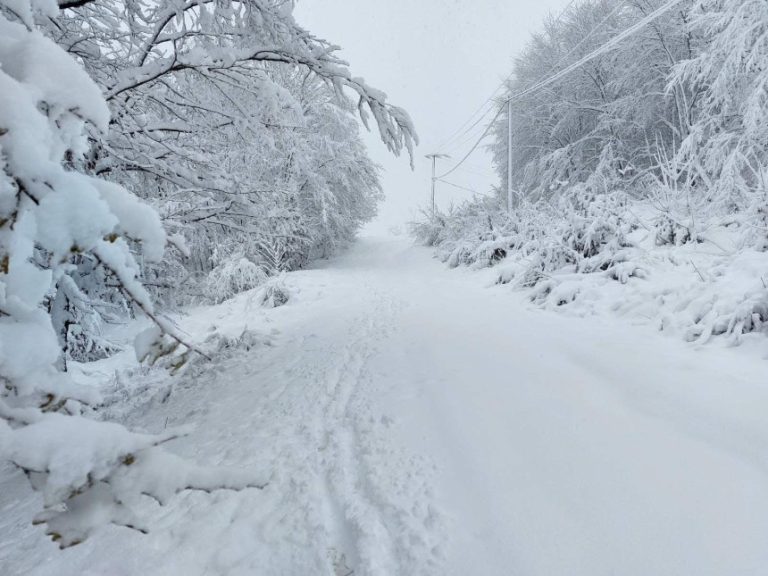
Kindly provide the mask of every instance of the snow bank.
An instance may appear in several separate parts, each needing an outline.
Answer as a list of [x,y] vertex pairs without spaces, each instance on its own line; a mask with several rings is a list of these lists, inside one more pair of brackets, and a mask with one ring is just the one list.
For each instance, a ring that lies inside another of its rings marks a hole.
[[451,267],[494,268],[493,281],[523,291],[534,305],[575,315],[618,314],[634,321],[646,322],[693,342],[704,343],[715,337],[726,337],[731,344],[738,344],[746,333],[766,333],[768,318],[768,254],[762,233],[757,239],[751,214],[699,219],[672,214],[651,201],[635,201],[621,193],[593,196],[578,186],[554,203],[523,206],[512,219],[475,203],[433,221],[413,225],[413,232],[420,241],[435,246],[437,256]]

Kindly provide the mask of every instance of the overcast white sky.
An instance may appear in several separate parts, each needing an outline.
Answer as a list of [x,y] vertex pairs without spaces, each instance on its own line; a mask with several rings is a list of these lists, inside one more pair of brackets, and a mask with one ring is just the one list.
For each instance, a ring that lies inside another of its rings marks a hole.
[[[342,47],[342,55],[351,65],[352,72],[388,94],[389,101],[405,108],[414,120],[421,142],[416,152],[416,171],[411,171],[406,157],[393,158],[375,134],[365,136],[372,158],[384,168],[383,182],[387,198],[375,228],[382,228],[405,223],[416,209],[428,203],[431,165],[424,155],[437,150],[483,103],[510,71],[513,58],[524,46],[532,31],[537,30],[546,14],[560,12],[569,0],[301,0],[295,10],[298,22],[316,34]],[[450,176],[453,183],[485,193],[495,181],[489,156],[481,151],[470,159],[467,168]],[[438,198],[441,207],[471,197],[471,193],[438,184]],[[461,158],[471,147],[479,128],[447,151],[456,159]],[[444,161],[444,168],[450,167],[450,161]]]

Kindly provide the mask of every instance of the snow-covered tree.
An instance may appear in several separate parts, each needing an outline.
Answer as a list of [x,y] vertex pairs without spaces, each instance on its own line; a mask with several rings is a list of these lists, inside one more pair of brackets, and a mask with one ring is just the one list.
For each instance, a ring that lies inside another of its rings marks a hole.
[[727,208],[752,206],[758,213],[768,197],[768,92],[768,3],[761,0],[699,0],[691,9],[690,32],[696,36],[701,46],[695,57],[680,63],[670,81],[671,86],[680,84],[689,85],[692,92],[696,94],[695,117],[691,131],[683,141],[677,153],[680,164],[693,174],[700,191]]
[[282,269],[295,268],[345,242],[361,223],[372,217],[379,192],[376,171],[364,151],[352,113],[357,111],[365,123],[372,115],[386,146],[395,153],[411,150],[416,137],[406,112],[387,103],[385,95],[352,75],[332,44],[313,36],[294,22],[290,3],[262,0],[223,3],[189,1],[149,4],[109,0],[70,3],[49,29],[60,44],[81,60],[106,93],[113,115],[108,138],[90,158],[95,173],[132,189],[157,208],[170,234],[186,237],[191,257],[173,249],[160,269],[143,270],[153,278],[154,296],[170,299],[169,277],[185,279],[182,289],[194,294],[209,273],[231,255],[236,261],[243,254],[258,264],[260,253],[283,252]]
[[131,510],[141,498],[150,497],[162,503],[179,490],[240,489],[264,484],[252,472],[207,470],[181,461],[159,447],[185,431],[149,436],[85,417],[100,400],[94,390],[77,387],[65,372],[68,360],[91,360],[113,352],[113,345],[101,336],[103,324],[129,314],[146,314],[156,325],[137,339],[137,357],[151,359],[179,350],[187,358],[194,345],[183,342],[156,306],[190,278],[214,300],[262,284],[264,306],[280,306],[290,297],[280,278],[266,278],[323,256],[350,239],[361,223],[373,216],[380,193],[377,169],[365,154],[354,113],[367,123],[372,116],[386,146],[395,154],[412,153],[416,136],[407,113],[387,102],[385,95],[351,74],[336,47],[300,28],[292,17],[292,3],[276,0],[139,2],[115,0],[0,0],[0,381],[0,454],[26,473],[35,489],[43,492],[45,509],[36,519],[62,547],[74,545],[107,522],[145,530]]
[[[656,169],[659,149],[670,150],[688,134],[692,102],[687,91],[678,84],[668,87],[670,72],[677,63],[693,54],[690,33],[686,28],[687,12],[679,11],[652,23],[640,33],[626,40],[618,47],[590,61],[550,86],[515,101],[513,109],[512,178],[516,189],[533,198],[547,198],[569,184],[586,181],[600,171],[603,177],[610,175],[618,183],[635,186]],[[520,92],[593,51],[661,5],[661,0],[636,0],[620,3],[607,0],[588,0],[573,5],[561,18],[548,20],[542,32],[535,35],[516,62],[508,87],[508,96]],[[506,186],[508,118],[505,113],[495,127],[496,140],[492,146],[497,170]]]
[[163,503],[171,494],[186,489],[244,488],[257,482],[236,471],[225,475],[189,465],[158,447],[182,432],[153,436],[133,433],[118,425],[94,421],[81,416],[82,407],[100,401],[94,390],[78,387],[59,369],[60,347],[45,301],[57,285],[65,297],[54,298],[52,314],[64,318],[63,325],[85,324],[75,310],[83,294],[67,276],[86,257],[130,302],[155,321],[170,338],[176,338],[171,327],[156,314],[151,299],[138,280],[139,268],[131,247],[139,245],[144,258],[157,261],[162,257],[167,238],[157,213],[119,185],[91,176],[80,167],[89,151],[89,139],[97,140],[107,132],[111,116],[100,90],[72,57],[39,31],[34,19],[56,16],[57,6],[52,2],[0,1],[0,381],[0,454],[26,473],[35,489],[43,492],[45,509],[35,520],[46,525],[48,534],[64,548],[84,540],[96,527],[109,522],[145,530],[131,511],[135,502],[148,495]]

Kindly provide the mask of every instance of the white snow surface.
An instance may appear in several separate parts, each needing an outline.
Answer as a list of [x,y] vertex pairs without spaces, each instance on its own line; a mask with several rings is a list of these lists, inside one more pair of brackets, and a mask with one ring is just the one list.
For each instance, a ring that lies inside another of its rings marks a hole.
[[400,239],[363,238],[346,254],[322,266],[287,275],[284,282],[292,297],[284,307],[261,308],[256,290],[178,318],[181,329],[199,340],[218,338],[224,343],[212,367],[199,366],[174,379],[157,369],[130,367],[131,353],[79,368],[79,380],[109,380],[102,392],[115,402],[108,410],[131,428],[157,432],[184,424],[195,428],[189,436],[168,443],[165,448],[202,464],[261,470],[269,480],[267,488],[209,494],[183,493],[163,508],[149,500],[141,511],[151,532],[147,536],[114,526],[63,552],[27,521],[40,504],[21,473],[0,468],[0,574],[45,576],[430,575],[655,576],[764,575],[768,564],[768,390],[764,339],[748,339],[741,348],[690,344],[614,317],[570,317],[530,307],[522,295],[504,286],[490,286],[494,271],[448,270],[425,250]]

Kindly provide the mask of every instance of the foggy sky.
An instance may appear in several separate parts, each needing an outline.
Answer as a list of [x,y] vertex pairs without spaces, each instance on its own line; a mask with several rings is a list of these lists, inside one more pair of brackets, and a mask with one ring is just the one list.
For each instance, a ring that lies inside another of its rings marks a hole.
[[[476,111],[510,72],[514,56],[520,52],[532,32],[540,28],[543,18],[564,8],[568,0],[301,0],[294,13],[298,22],[315,34],[342,47],[341,56],[350,63],[353,75],[364,77],[369,84],[386,92],[390,102],[405,108],[414,120],[422,144],[416,150],[415,171],[411,171],[407,157],[393,158],[374,132],[364,135],[371,157],[384,168],[382,179],[387,199],[381,209],[379,219],[371,228],[375,231],[404,223],[421,207],[428,206],[431,168],[424,154],[447,151],[438,147]],[[460,171],[448,178],[454,183],[485,194],[496,181],[488,154],[479,150]],[[471,197],[473,193],[438,184],[438,204],[442,207]],[[479,127],[448,150],[456,161],[467,153],[481,131]],[[443,170],[453,165],[451,160],[442,162]]]

